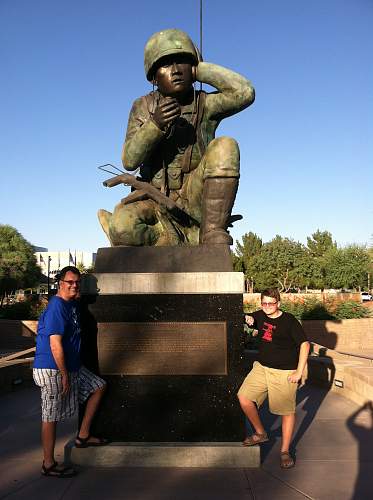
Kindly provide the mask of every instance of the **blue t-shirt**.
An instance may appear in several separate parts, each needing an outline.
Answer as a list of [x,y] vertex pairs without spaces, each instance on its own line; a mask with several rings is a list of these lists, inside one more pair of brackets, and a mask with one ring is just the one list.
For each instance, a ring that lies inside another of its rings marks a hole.
[[34,362],[34,368],[43,368],[58,369],[52,354],[50,346],[50,336],[56,334],[62,336],[62,344],[64,352],[65,362],[66,367],[69,372],[74,372],[78,371],[81,365],[80,358],[80,342],[81,344],[79,313],[78,312],[76,300],[67,301],[58,296],[54,296],[49,302],[47,307],[40,317],[38,325],[36,344],[36,350]]

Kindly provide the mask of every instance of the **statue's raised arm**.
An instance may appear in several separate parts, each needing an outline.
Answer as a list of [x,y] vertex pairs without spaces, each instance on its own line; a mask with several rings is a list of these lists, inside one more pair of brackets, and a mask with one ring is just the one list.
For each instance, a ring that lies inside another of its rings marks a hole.
[[[156,89],[135,101],[131,109],[122,156],[123,165],[130,172],[140,167],[141,181],[148,183],[174,202],[178,210],[169,210],[166,203],[159,203],[158,198],[145,189],[133,192],[116,206],[113,213],[101,209],[98,215],[103,228],[113,246],[120,245],[140,246],[151,245],[163,246],[168,245],[233,244],[227,229],[231,221],[231,213],[238,185],[240,160],[238,144],[234,139],[227,137],[215,138],[215,131],[221,120],[246,108],[254,101],[255,95],[252,84],[243,76],[221,66],[201,61],[198,51],[187,34],[179,30],[171,29],[155,33],[146,43],[144,60],[146,77]],[[194,90],[194,81],[206,83],[216,88],[216,92],[210,93]]]

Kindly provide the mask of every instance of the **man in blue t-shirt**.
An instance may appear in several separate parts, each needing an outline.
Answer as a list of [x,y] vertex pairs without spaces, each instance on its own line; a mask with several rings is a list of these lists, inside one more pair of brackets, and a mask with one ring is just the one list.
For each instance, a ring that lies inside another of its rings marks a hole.
[[243,446],[253,446],[269,440],[258,413],[258,409],[268,396],[270,413],[282,416],[282,439],[280,461],[281,468],[286,469],[293,467],[295,463],[289,450],[295,423],[296,393],[298,383],[301,379],[308,357],[310,345],[301,325],[293,315],[280,310],[280,295],[278,289],[267,289],[261,293],[261,303],[262,309],[245,316],[246,323],[257,331],[260,337],[258,361],[255,361],[252,369],[242,384],[238,392],[238,398],[243,411],[255,430],[254,434],[244,439]]
[[48,306],[39,319],[36,343],[36,350],[33,371],[34,382],[41,387],[42,415],[42,429],[41,433],[44,456],[41,472],[44,476],[59,477],[71,477],[77,473],[74,469],[59,464],[55,461],[54,454],[57,422],[74,415],[78,407],[78,403],[82,403],[87,400],[86,407],[75,443],[75,447],[102,446],[109,442],[104,439],[90,436],[90,426],[106,387],[105,381],[81,365],[80,358],[80,344],[81,340],[79,314],[77,300],[80,288],[80,272],[76,267],[68,266],[63,268],[59,276],[59,286],[58,293],[49,302]]

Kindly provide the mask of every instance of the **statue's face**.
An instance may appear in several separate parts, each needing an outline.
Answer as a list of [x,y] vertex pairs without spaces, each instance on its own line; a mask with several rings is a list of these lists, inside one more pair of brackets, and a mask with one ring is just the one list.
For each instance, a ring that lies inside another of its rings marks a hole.
[[182,96],[190,90],[193,84],[192,71],[192,64],[188,56],[182,55],[172,55],[164,57],[160,60],[156,71],[154,79],[159,91],[162,95],[175,97]]

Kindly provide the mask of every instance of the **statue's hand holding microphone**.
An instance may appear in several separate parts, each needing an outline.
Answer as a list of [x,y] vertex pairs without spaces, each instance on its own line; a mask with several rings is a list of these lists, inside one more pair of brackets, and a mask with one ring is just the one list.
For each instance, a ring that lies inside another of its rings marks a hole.
[[163,131],[167,130],[167,128],[171,126],[181,114],[181,109],[179,104],[175,98],[171,97],[164,97],[160,102],[155,109],[152,118],[156,125]]

